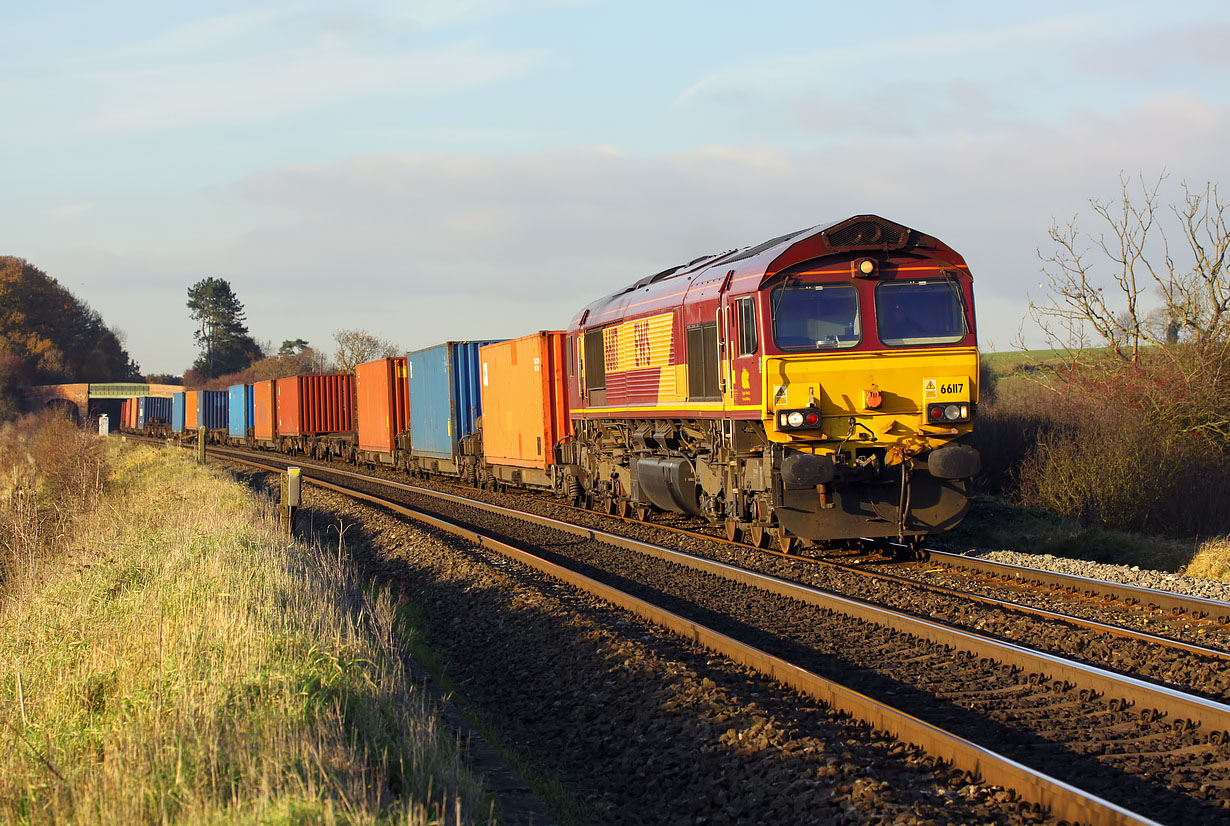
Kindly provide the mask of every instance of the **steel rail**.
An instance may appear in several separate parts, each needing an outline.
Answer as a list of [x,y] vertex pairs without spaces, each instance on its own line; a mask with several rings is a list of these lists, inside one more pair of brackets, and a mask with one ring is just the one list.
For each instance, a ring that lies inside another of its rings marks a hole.
[[1209,616],[1224,622],[1230,622],[1230,603],[1206,598],[1178,594],[1173,592],[1001,562],[938,551],[929,550],[931,560],[942,564],[1029,583],[1038,583],[1077,590],[1126,603],[1135,602],[1197,617]]
[[[1224,624],[1230,624],[1230,603],[1155,589],[977,558],[927,548],[927,553],[940,564],[1030,583],[1042,584],[1104,597],[1130,605],[1134,603],[1149,605],[1198,618],[1211,617]],[[1093,631],[1169,647],[1217,659],[1230,660],[1230,652],[1196,645],[1146,632],[1066,614],[1061,614],[1034,606],[962,591],[841,562],[765,549],[677,526],[653,523],[654,528],[707,541],[738,546],[786,559],[820,565],[854,573],[869,578],[909,585],[921,589],[1039,617],[1050,621],[1059,620]],[[630,517],[594,511],[569,505],[558,506],[639,525],[650,524]],[[377,477],[366,477],[396,486],[402,483]],[[316,465],[335,473],[348,473],[342,470]]]
[[869,602],[721,562],[540,515],[523,512],[461,496],[320,465],[308,465],[322,472],[373,483],[464,505],[495,514],[532,523],[674,563],[862,620],[1022,669],[1039,676],[1039,682],[1060,680],[1155,712],[1171,718],[1176,724],[1181,720],[1204,727],[1205,731],[1230,732],[1230,706],[1225,704],[1094,666],[954,627]]
[[1047,621],[1064,623],[1102,634],[1166,647],[1209,658],[1230,662],[1230,651],[1211,648],[1147,632],[1076,616],[1052,611],[1039,607],[960,590],[917,580],[910,577],[880,571],[864,570],[857,567],[825,561],[825,564],[852,571],[872,579],[921,589],[933,593],[1039,618]]
[[[982,779],[985,783],[1013,789],[1023,798],[1047,808],[1055,817],[1071,821],[1118,826],[1162,826],[1155,821],[1029,767],[858,692],[613,587],[468,528],[361,491],[354,490],[305,475],[304,482],[372,503],[465,539],[589,593],[771,679],[796,690],[898,739],[916,746],[939,759]],[[229,457],[236,461],[277,472],[280,468],[252,460]],[[368,479],[358,474],[321,468],[327,472]],[[421,489],[393,483],[416,492]],[[423,492],[441,496],[437,490]]]

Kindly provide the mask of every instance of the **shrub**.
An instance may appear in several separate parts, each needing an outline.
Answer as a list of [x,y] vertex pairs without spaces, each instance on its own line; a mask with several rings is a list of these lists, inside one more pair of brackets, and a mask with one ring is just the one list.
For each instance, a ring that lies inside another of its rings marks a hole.
[[983,453],[988,488],[1012,491],[1023,503],[1051,511],[1086,525],[1177,536],[1205,536],[1230,530],[1230,512],[1224,505],[1230,490],[1230,364],[1225,347],[1178,346],[1155,351],[1139,364],[1107,360],[1067,365],[1040,379],[1027,379],[1001,384],[994,403],[980,407],[976,441]]
[[53,412],[43,412],[0,426],[0,584],[21,572],[32,573],[46,555],[59,548],[68,525],[80,514],[90,509],[106,481],[108,470],[104,440],[81,429],[64,416]]

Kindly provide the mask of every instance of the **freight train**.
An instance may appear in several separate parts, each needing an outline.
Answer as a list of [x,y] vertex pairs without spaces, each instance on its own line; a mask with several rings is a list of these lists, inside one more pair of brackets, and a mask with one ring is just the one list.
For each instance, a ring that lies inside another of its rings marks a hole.
[[912,549],[925,536],[955,527],[968,509],[970,481],[980,470],[980,454],[968,444],[978,400],[979,366],[971,273],[962,256],[936,238],[875,215],[859,215],[660,271],[583,307],[565,328],[505,341],[457,341],[360,365],[353,375],[302,376],[231,387],[226,423],[200,418],[196,411],[217,408],[217,400],[177,398],[170,429],[187,434],[204,425],[214,441],[401,469],[414,476],[445,475],[476,486],[540,488],[596,510],[648,519],[656,512],[684,513],[723,526],[728,537],[785,550],[863,537]]

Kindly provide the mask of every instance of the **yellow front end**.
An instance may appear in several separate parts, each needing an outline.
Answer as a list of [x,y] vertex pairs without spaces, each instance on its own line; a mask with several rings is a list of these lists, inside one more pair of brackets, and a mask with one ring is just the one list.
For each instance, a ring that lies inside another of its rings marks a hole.
[[[764,413],[766,432],[770,440],[798,450],[820,454],[842,451],[853,460],[858,449],[881,448],[885,465],[891,466],[946,444],[972,430],[972,414],[978,398],[979,353],[975,347],[879,352],[834,352],[765,357],[763,361],[766,406]],[[963,421],[932,420],[927,417],[928,404],[953,403],[968,412]],[[819,411],[819,426],[785,427],[778,413],[810,409]]]

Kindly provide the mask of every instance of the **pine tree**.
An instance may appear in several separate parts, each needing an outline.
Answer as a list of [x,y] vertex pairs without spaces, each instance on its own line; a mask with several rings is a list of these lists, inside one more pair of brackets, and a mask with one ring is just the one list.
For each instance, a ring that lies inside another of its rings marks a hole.
[[198,373],[211,378],[242,370],[262,355],[259,347],[249,333],[245,323],[245,312],[242,304],[235,295],[229,283],[223,279],[210,277],[201,280],[189,288],[187,305],[193,319],[200,325],[193,335],[202,351],[193,367]]

